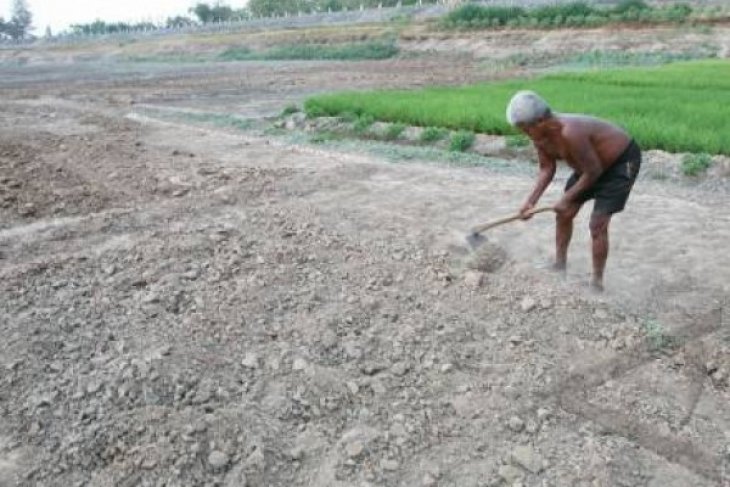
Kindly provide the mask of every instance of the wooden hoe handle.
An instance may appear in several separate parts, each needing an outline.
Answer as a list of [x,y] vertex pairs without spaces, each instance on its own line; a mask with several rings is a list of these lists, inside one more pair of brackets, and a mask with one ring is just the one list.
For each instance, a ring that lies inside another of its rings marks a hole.
[[[482,224],[472,228],[472,234],[478,234],[497,226],[508,223],[514,221],[522,219],[521,214],[517,214],[512,216],[506,217]],[[526,213],[531,216],[540,213],[550,211],[554,211],[553,206],[544,206],[531,209]]]

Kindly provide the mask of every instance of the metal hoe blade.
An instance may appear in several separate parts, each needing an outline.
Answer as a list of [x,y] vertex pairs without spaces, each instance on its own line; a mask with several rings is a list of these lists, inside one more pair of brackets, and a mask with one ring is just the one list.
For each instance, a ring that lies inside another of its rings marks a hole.
[[467,235],[466,240],[468,244],[471,248],[473,250],[479,247],[484,244],[488,240],[485,236],[481,234],[476,232],[472,232],[471,234]]

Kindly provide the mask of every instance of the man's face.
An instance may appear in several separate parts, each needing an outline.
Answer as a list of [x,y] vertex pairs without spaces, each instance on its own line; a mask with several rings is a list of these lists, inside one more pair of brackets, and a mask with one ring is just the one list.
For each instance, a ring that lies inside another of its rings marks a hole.
[[533,140],[537,141],[545,137],[543,120],[541,119],[531,123],[524,123],[516,124],[517,128]]

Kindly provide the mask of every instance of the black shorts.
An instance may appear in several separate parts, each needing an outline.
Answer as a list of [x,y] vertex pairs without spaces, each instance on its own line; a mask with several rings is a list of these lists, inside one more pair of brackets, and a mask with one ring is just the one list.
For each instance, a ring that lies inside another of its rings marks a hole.
[[[631,190],[639,172],[642,158],[639,146],[632,140],[628,146],[613,165],[609,167],[589,189],[576,197],[581,204],[591,199],[595,199],[593,212],[599,214],[613,214],[623,210],[628,199]],[[568,180],[565,187],[566,192],[579,180],[580,174],[574,172]]]

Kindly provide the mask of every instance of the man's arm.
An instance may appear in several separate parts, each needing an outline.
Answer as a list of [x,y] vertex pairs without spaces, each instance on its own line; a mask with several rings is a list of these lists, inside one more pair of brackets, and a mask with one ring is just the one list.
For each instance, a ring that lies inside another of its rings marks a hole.
[[538,158],[539,170],[537,180],[532,192],[530,194],[520,210],[520,214],[525,215],[525,213],[535,206],[546,189],[554,177],[556,170],[556,163],[555,159],[547,155],[542,150],[538,149]]

